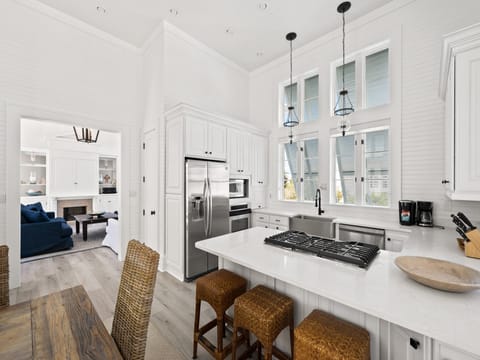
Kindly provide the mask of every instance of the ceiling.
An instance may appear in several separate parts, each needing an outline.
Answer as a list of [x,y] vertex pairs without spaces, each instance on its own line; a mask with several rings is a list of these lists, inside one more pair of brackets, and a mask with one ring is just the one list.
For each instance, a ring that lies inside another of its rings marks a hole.
[[[100,29],[137,47],[141,47],[163,19],[169,22],[247,70],[253,70],[288,52],[289,46],[285,38],[286,33],[293,31],[298,32],[298,37],[294,44],[296,48],[340,27],[342,17],[335,11],[341,0],[165,0],[38,0],[45,4]],[[347,22],[357,18],[393,0],[351,0],[352,8],[347,14]],[[229,34],[226,29],[232,29]],[[267,7],[264,11],[262,5]]]

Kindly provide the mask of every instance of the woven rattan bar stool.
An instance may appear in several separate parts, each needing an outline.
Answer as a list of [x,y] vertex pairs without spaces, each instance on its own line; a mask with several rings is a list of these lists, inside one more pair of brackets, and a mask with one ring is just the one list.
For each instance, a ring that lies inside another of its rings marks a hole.
[[[206,275],[196,280],[196,300],[194,329],[193,358],[197,357],[198,344],[202,345],[215,359],[221,360],[230,354],[232,347],[231,343],[224,347],[223,343],[223,339],[225,335],[225,322],[233,327],[233,319],[225,313],[233,305],[235,298],[246,292],[247,281],[243,278],[225,269],[222,269]],[[211,305],[216,314],[216,318],[199,328],[201,302],[204,301]],[[215,327],[217,327],[217,344],[215,346],[203,335]],[[242,342],[248,337],[242,335]]]
[[0,308],[9,306],[9,273],[8,256],[8,252],[9,248],[5,245],[1,245],[0,248]]
[[319,310],[313,310],[302,322],[295,330],[295,360],[313,360],[317,359],[328,360],[370,360],[370,340],[368,331],[353,324],[338,318],[332,315]]
[[261,349],[264,347],[265,359],[269,360],[272,359],[272,355],[280,359],[292,359],[289,356],[273,346],[274,341],[282,330],[288,326],[290,329],[290,334],[291,354],[293,354],[293,337],[294,333],[293,314],[293,300],[264,286],[260,285],[250,290],[235,300],[234,311],[235,315],[234,320],[233,345],[232,360],[236,360],[236,349],[238,344],[237,337],[238,330],[243,329],[247,330],[255,335],[257,340],[240,358],[242,359],[248,356],[257,349],[259,354],[259,358],[261,358]]

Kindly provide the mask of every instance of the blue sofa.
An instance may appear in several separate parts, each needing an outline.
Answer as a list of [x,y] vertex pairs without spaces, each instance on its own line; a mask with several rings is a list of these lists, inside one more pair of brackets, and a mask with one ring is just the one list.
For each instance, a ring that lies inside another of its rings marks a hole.
[[21,205],[21,258],[57,251],[71,249],[73,245],[72,235],[73,231],[63,218],[55,218],[55,212],[45,212],[40,202],[28,205]]

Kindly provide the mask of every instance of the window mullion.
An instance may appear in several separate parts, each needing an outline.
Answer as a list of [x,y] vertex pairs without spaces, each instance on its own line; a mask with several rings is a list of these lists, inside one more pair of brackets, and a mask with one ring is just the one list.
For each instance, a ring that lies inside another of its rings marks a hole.
[[362,167],[362,143],[361,145],[362,138],[362,134],[356,134],[355,137],[355,176],[356,180],[355,187],[355,205],[362,205],[363,201],[362,200],[362,178],[363,174]]
[[298,155],[299,162],[298,160],[298,169],[299,177],[298,181],[300,181],[300,188],[299,201],[303,202],[304,200],[304,181],[301,180],[304,180],[304,141],[299,141],[298,144],[299,148]]

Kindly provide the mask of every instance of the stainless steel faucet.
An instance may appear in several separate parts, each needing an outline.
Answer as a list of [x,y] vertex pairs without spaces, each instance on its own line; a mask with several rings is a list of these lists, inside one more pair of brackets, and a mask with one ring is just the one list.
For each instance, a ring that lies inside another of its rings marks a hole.
[[320,215],[324,213],[325,212],[321,207],[321,190],[318,188],[317,187],[315,199],[315,203],[314,206],[317,207],[318,207],[318,215]]

